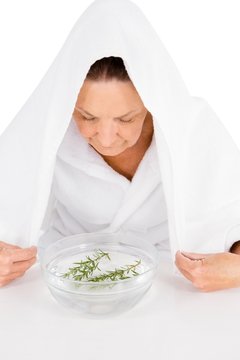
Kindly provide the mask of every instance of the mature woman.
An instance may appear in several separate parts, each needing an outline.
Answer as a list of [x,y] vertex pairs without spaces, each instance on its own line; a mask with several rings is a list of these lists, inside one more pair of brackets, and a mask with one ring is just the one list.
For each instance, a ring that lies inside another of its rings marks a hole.
[[207,291],[240,286],[240,215],[240,153],[227,132],[204,100],[190,96],[170,57],[148,22],[136,6],[129,1],[116,1],[102,0],[94,2],[78,21],[53,65],[31,97],[0,138],[0,166],[1,170],[0,205],[0,286],[5,285],[23,274],[36,260],[37,248],[26,245],[37,243],[40,257],[47,245],[66,235],[88,232],[107,231],[120,229],[131,231],[153,243],[164,256],[172,257],[178,270],[198,288]]
[[155,143],[152,115],[145,107],[127,73],[122,59],[117,57],[108,57],[97,61],[92,65],[81,88],[75,105],[72,119],[63,141],[58,151],[54,177],[53,195],[55,199],[55,212],[51,227],[39,240],[39,249],[44,249],[48,243],[60,237],[77,233],[98,231],[109,227],[117,217],[125,217],[121,221],[123,229],[136,232],[162,248],[169,249],[168,242],[167,215]]

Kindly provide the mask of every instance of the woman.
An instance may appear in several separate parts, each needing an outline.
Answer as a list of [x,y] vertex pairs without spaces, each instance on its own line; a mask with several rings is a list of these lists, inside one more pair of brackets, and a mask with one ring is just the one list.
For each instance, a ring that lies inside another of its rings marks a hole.
[[[129,1],[117,1],[102,0],[93,2],[77,22],[52,66],[33,94],[0,138],[0,165],[1,171],[0,204],[0,233],[3,248],[0,252],[0,281],[3,286],[26,271],[36,259],[36,249],[25,248],[29,244],[39,244],[39,252],[51,241],[70,233],[112,230],[123,228],[134,231],[147,238],[162,250],[171,255],[179,271],[199,289],[207,291],[240,286],[240,262],[238,242],[240,238],[240,153],[230,136],[208,104],[203,99],[190,96],[172,60],[149,23],[137,7]],[[185,253],[179,249],[192,252]]]
[[118,225],[123,229],[136,232],[161,248],[170,250],[168,244],[167,216],[154,135],[152,115],[145,107],[127,73],[122,59],[118,57],[107,57],[97,61],[92,65],[80,90],[74,109],[73,118],[58,152],[54,176],[53,196],[55,197],[55,210],[50,228],[38,241],[39,250],[44,249],[49,243],[61,237],[78,233],[105,230],[118,221]]

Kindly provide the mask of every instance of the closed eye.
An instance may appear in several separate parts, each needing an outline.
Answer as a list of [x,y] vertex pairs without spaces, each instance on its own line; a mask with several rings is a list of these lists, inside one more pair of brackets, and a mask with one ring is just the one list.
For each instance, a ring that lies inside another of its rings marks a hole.
[[132,118],[128,120],[119,119],[120,121],[125,123],[129,123],[133,121],[133,118]]
[[82,117],[84,120],[91,121],[96,119],[94,118],[87,118],[82,115]]
[[[82,120],[88,121],[92,121],[96,119],[97,118],[92,117],[94,118],[87,118],[82,115],[80,116],[84,119]],[[121,122],[125,123],[129,123],[133,121],[132,117],[131,119],[127,120],[120,119],[116,119],[119,120]]]

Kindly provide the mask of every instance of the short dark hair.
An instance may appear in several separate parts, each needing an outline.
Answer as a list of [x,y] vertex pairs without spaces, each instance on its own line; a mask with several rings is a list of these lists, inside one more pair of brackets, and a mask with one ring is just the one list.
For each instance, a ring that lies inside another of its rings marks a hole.
[[102,80],[109,80],[114,79],[122,81],[131,81],[126,69],[122,57],[117,57],[111,56],[109,57],[104,57],[94,62],[91,66],[86,76],[86,79],[95,81]]

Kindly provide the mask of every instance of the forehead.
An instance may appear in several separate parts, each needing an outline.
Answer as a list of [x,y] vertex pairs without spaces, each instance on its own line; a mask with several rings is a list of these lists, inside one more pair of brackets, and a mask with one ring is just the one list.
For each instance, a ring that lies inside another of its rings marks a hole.
[[134,110],[139,110],[144,107],[144,105],[138,93],[133,85],[130,81],[126,82],[120,81],[92,81],[86,80],[80,90],[76,103],[76,107],[86,110],[89,114],[94,114],[94,111],[106,113],[104,112],[109,111],[112,113],[115,110],[122,115]]

